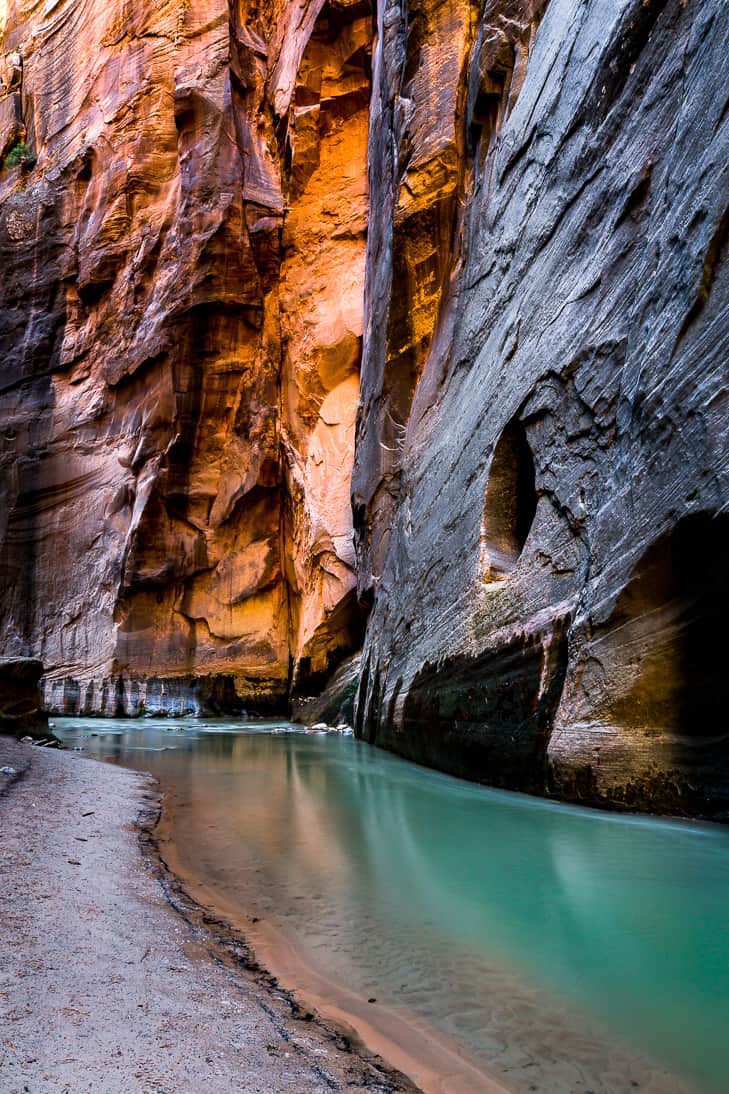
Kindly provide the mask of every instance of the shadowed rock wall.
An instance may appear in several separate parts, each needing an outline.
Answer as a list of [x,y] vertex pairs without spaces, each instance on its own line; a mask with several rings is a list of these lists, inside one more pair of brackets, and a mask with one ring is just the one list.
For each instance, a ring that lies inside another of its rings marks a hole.
[[729,608],[727,506],[729,499],[729,262],[729,106],[725,77],[729,8],[720,0],[487,0],[484,4],[393,1],[380,5],[374,51],[370,149],[372,199],[360,416],[353,484],[360,595],[372,603],[355,721],[360,735],[407,756],[472,779],[594,803],[720,814],[729,807],[729,722],[723,629]]
[[0,625],[2,653],[38,656],[46,666],[45,697],[53,709],[111,713],[275,705],[285,701],[293,676],[302,686],[362,640],[356,601],[349,492],[361,346],[371,19],[367,1],[199,0],[99,4],[89,0],[8,0],[2,43],[4,70],[17,75],[0,100],[0,143],[9,148],[23,135],[38,158],[33,170],[5,169],[0,176]]
[[48,735],[48,719],[41,709],[41,700],[39,688],[39,681],[43,671],[43,665],[37,661],[19,658],[9,659],[2,658],[0,662],[0,733],[7,735],[19,737],[28,735],[34,737],[44,737]]

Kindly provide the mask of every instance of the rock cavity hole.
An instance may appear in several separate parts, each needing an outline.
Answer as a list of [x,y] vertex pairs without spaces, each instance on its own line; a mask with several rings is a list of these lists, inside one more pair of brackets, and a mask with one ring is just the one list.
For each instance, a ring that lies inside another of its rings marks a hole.
[[505,428],[494,451],[486,491],[482,527],[482,549],[484,561],[484,580],[489,581],[503,580],[513,571],[522,553],[535,517],[537,502],[534,462],[523,423],[515,417]]
[[637,565],[614,610],[604,642],[604,657],[618,686],[623,678],[630,685],[614,703],[611,716],[625,726],[671,732],[687,738],[723,736],[729,732],[729,673],[726,655],[726,621],[729,610],[729,518],[704,513],[685,518],[648,548]]

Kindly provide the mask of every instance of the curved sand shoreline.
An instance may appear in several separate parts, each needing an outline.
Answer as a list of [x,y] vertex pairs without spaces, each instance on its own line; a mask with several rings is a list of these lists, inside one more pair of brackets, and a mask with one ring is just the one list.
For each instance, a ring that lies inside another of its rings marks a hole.
[[159,797],[151,777],[56,751],[46,751],[0,737],[0,767],[11,766],[16,774],[0,774],[0,939],[0,1089],[8,1094],[94,1091],[103,1094],[166,1094],[233,1091],[266,1094],[367,1090],[384,1094],[414,1089],[408,1081],[352,1050],[343,1037],[302,1012],[266,973],[257,968],[243,942],[223,938],[213,917],[185,902],[183,892],[168,880],[166,893],[160,885],[159,871],[140,854],[140,823],[150,852],[154,846],[149,834],[159,813]]
[[278,985],[276,977],[280,977],[295,1008],[311,1012],[343,1035],[368,1057],[374,1055],[416,1084],[412,1089],[427,1094],[511,1094],[511,1090],[483,1069],[458,1042],[449,1040],[425,1022],[381,1004],[370,1006],[359,996],[325,977],[318,969],[307,963],[286,935],[271,924],[249,919],[236,906],[223,902],[217,894],[212,894],[198,878],[190,875],[175,852],[170,809],[162,809],[158,823],[146,827],[147,848],[156,857],[165,873],[176,903],[180,901],[187,913],[214,927],[218,942],[234,952],[242,948],[250,965]]

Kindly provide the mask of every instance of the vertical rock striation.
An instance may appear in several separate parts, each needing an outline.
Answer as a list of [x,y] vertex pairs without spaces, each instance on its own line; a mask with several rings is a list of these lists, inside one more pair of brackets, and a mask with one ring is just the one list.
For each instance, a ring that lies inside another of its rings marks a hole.
[[35,167],[5,168],[0,179],[0,398],[0,629],[4,654],[31,654],[44,660],[46,700],[54,709],[112,713],[280,705],[295,674],[301,685],[362,639],[356,604],[349,494],[362,327],[370,20],[367,1],[165,0],[161,3],[9,0],[1,34],[6,73],[0,103],[0,142],[7,151],[24,138],[37,158]]
[[374,54],[370,168],[372,195],[360,417],[353,485],[361,597],[372,601],[357,708],[357,732],[406,756],[470,778],[592,803],[721,814],[729,805],[729,703],[723,631],[729,604],[729,395],[727,307],[729,303],[729,115],[725,79],[729,8],[720,0],[501,0],[484,3],[391,0],[379,5]]

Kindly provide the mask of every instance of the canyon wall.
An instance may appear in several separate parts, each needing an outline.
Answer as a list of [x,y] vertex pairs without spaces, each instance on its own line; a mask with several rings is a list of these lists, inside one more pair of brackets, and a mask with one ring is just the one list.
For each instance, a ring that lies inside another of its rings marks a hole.
[[[0,176],[0,625],[2,655],[39,657],[45,665],[45,699],[52,710],[110,713],[280,707],[291,691],[311,686],[361,641],[362,621],[355,594],[350,489],[362,330],[371,19],[368,0],[134,0],[4,0],[0,5],[0,153],[12,152]],[[33,159],[13,165],[24,144]]]
[[729,683],[725,621],[729,612],[729,209],[729,102],[726,83],[729,7],[723,0],[408,0],[379,4],[374,49],[370,145],[371,214],[360,411],[353,488],[360,596],[371,603],[355,725],[359,735],[415,760],[488,783],[598,804],[729,815]]
[[729,9],[723,0],[231,0],[110,0],[6,0],[0,4],[0,262],[0,655],[43,659],[49,708],[112,714],[272,708],[315,691],[343,656],[359,647],[368,611],[355,723],[359,735],[418,761],[489,783],[599,804],[721,814],[729,807],[729,701],[723,632],[729,605],[728,237],[729,107],[725,83]]

